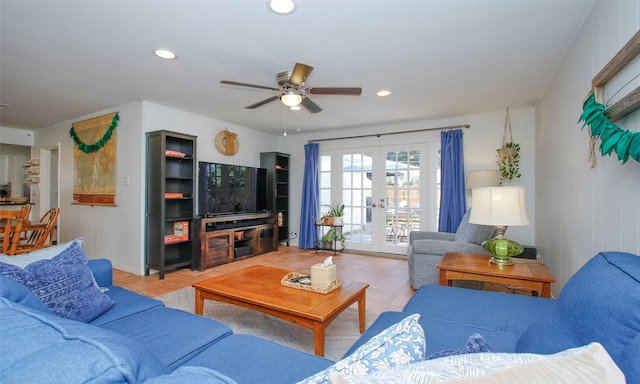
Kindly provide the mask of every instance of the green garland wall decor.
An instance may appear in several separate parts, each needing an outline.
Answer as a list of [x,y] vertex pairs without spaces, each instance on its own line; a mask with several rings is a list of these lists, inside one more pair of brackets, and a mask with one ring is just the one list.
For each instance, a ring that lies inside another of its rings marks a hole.
[[76,133],[73,126],[71,128],[69,133],[71,138],[72,138],[78,149],[85,153],[91,153],[97,151],[109,142],[113,133],[116,128],[118,123],[119,117],[117,111],[113,116],[111,124],[104,134],[99,140],[92,144],[89,144],[82,142]]
[[605,115],[605,106],[597,102],[592,92],[583,104],[583,113],[581,114],[579,122],[584,121],[581,129],[588,125],[592,141],[600,137],[601,143],[599,148],[602,155],[610,155],[615,150],[619,161],[620,159],[624,165],[630,157],[639,162],[640,162],[640,132],[632,132],[628,130],[624,130],[610,122],[609,118]]

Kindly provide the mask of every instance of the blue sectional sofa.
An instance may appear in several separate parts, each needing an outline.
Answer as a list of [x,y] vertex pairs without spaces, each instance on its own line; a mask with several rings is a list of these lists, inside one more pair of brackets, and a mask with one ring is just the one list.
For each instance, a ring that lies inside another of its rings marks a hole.
[[[408,364],[430,373],[428,362],[458,365],[447,360],[456,356],[416,362],[436,353],[440,356],[464,354],[482,362],[482,369],[473,370],[470,375],[490,372],[487,356],[499,356],[501,367],[514,356],[524,356],[529,363],[535,354],[576,354],[572,348],[587,346],[596,341],[616,372],[623,371],[629,384],[640,382],[640,257],[619,252],[598,254],[568,282],[558,300],[428,285],[420,288],[401,312],[384,312],[338,363],[252,336],[233,334],[230,328],[217,321],[166,307],[161,302],[112,285],[112,266],[108,260],[86,260],[85,256],[64,258],[69,254],[80,255],[79,247],[68,243],[49,250],[49,255],[28,259],[20,266],[4,263],[18,259],[0,255],[0,376],[1,382],[56,383],[94,382],[115,383],[294,383],[310,377],[308,383],[327,383],[327,377],[312,377],[318,372],[342,371],[345,377],[334,377],[330,383],[362,383],[362,367],[368,367],[366,372],[385,368],[384,373],[393,374],[398,365]],[[363,349],[379,360],[387,349],[382,345],[388,341],[388,345],[406,344],[416,359],[396,359],[394,355],[383,362],[362,363]],[[415,333],[415,326],[401,338],[380,340],[380,332],[411,321],[421,324],[419,337]],[[77,290],[91,291],[91,305],[80,309],[62,299],[69,294],[75,295],[72,301],[79,300]],[[37,271],[42,260],[71,266],[68,278],[64,272]],[[478,350],[467,349],[471,335],[479,335],[486,348]],[[40,279],[49,286],[46,290],[35,288],[32,281]],[[82,275],[71,290],[64,288],[75,275]],[[51,282],[54,276],[63,276],[64,282]],[[445,365],[448,373],[464,374]],[[504,354],[487,353],[467,354],[490,350]],[[444,382],[429,377],[428,382]],[[385,377],[384,382],[395,382]]]
[[[111,262],[101,259],[87,262],[97,284],[113,302],[108,310],[87,322],[66,319],[56,315],[46,308],[30,289],[6,276],[7,266],[0,276],[0,382],[13,383],[139,382],[170,383],[178,376],[181,382],[293,383],[330,366],[333,362],[310,354],[292,349],[267,340],[247,335],[235,335],[228,326],[214,320],[164,306],[162,302],[113,285]],[[179,372],[171,373],[182,366]]]
[[410,314],[417,313],[421,315],[419,322],[424,330],[427,343],[427,353],[451,349],[464,344],[470,334],[479,333],[495,352],[550,354],[595,342],[600,343],[624,373],[628,383],[640,383],[640,256],[618,252],[604,252],[596,255],[567,282],[557,300],[436,285],[425,285],[419,288],[401,312],[384,312],[368,329],[346,354],[351,353],[373,335]]

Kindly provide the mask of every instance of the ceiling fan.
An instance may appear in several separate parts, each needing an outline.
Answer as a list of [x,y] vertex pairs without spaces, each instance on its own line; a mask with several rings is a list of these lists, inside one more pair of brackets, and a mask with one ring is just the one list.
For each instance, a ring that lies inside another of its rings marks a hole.
[[223,84],[263,89],[278,92],[279,94],[247,106],[244,108],[251,109],[256,108],[273,101],[280,99],[282,103],[290,107],[301,105],[311,113],[316,113],[323,110],[307,97],[311,95],[361,95],[362,89],[358,87],[306,87],[305,83],[314,68],[308,65],[300,63],[296,63],[293,70],[281,72],[276,75],[276,79],[278,83],[277,87],[264,86],[238,82],[225,80],[219,82]]

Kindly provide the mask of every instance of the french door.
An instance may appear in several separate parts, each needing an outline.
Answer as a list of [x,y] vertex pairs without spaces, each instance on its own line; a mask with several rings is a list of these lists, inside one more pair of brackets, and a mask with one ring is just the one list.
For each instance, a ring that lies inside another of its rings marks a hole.
[[343,231],[345,238],[345,246],[350,249],[366,251],[405,254],[410,231],[421,229],[421,221],[424,220],[429,192],[429,169],[426,143],[339,150],[332,163],[336,171],[331,172],[333,183],[331,195],[337,198],[345,204],[345,211]]

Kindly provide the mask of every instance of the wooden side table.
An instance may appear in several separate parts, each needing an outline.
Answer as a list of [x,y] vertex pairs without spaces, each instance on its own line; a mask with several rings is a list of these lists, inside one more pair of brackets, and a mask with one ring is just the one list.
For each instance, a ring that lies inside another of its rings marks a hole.
[[436,267],[440,270],[440,285],[452,285],[452,280],[469,280],[510,285],[515,285],[524,289],[531,290],[534,297],[539,295],[549,299],[551,295],[550,286],[555,280],[548,270],[545,265],[536,260],[513,258],[514,266],[500,266],[488,262],[491,256],[474,254],[447,252]]

